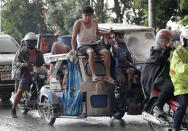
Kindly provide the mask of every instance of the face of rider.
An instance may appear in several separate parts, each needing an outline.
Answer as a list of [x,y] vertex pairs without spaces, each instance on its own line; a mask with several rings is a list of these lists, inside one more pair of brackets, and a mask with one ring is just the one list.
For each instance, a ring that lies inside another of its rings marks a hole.
[[171,46],[172,34],[168,29],[161,29],[161,30],[157,32],[155,42],[156,45],[161,47],[162,48],[166,48],[168,45],[168,47]]
[[37,41],[35,40],[26,40],[26,44],[27,48],[31,50],[35,49],[35,47],[37,43]]
[[170,39],[167,37],[160,37],[160,45],[162,48],[166,48],[168,43],[169,43]]
[[91,23],[92,17],[93,15],[90,13],[84,13],[82,14],[83,20],[85,23]]
[[117,41],[117,36],[114,34],[112,34],[111,37],[114,43],[117,43],[118,39]]

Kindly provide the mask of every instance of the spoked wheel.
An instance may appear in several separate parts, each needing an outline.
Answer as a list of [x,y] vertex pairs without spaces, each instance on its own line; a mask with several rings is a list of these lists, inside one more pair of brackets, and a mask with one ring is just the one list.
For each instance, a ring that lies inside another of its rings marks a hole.
[[41,110],[41,111],[43,115],[44,120],[50,125],[53,125],[56,119],[57,118],[53,118],[53,115],[54,109],[51,108],[50,105],[48,98],[45,98],[43,103],[44,105],[42,109]]
[[43,118],[43,114],[42,107],[40,106],[38,106],[38,111],[39,115],[41,118],[42,120]]
[[121,111],[116,113],[112,116],[116,119],[122,119],[125,113],[125,111]]
[[26,108],[23,110],[23,113],[25,116],[28,112],[29,110],[30,109]]
[[[148,122],[150,127],[152,130],[153,131],[167,131],[171,128],[170,125],[162,125],[164,124],[159,125],[151,122]],[[151,104],[151,108],[149,109],[149,113],[154,116],[158,118],[158,116],[154,111],[157,104],[157,100],[156,100]],[[170,109],[169,111],[169,107],[167,110],[167,105],[164,106],[164,111],[165,113],[169,113]],[[161,119],[163,119],[165,121],[162,117]]]

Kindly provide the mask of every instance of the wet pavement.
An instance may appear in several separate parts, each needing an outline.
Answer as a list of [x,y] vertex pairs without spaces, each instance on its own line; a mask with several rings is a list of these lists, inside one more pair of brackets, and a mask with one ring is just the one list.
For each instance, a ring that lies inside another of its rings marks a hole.
[[109,117],[99,117],[77,118],[70,117],[68,118],[57,118],[53,126],[50,126],[46,124],[44,120],[40,118],[37,111],[29,111],[27,115],[24,115],[18,108],[17,110],[17,114],[18,118],[12,118],[10,114],[12,105],[11,101],[10,101],[6,103],[2,103],[0,100],[0,131],[89,131],[140,131],[150,131],[150,129],[146,121],[144,121],[140,115],[137,116],[125,115],[122,120],[116,120]]

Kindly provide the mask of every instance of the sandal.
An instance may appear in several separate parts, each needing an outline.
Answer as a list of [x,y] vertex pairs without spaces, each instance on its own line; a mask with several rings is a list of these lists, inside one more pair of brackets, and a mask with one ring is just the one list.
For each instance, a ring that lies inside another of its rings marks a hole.
[[104,81],[110,84],[114,84],[113,85],[117,84],[115,80],[111,78],[109,79],[104,79]]
[[91,81],[94,82],[100,81],[100,79],[101,78],[97,77]]

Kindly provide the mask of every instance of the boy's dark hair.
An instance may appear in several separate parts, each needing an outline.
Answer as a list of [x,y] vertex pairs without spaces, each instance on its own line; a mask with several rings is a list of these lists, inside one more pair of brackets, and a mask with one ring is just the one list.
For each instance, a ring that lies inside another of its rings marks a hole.
[[83,9],[82,13],[87,14],[92,14],[93,16],[94,11],[92,7],[90,6],[85,6]]

